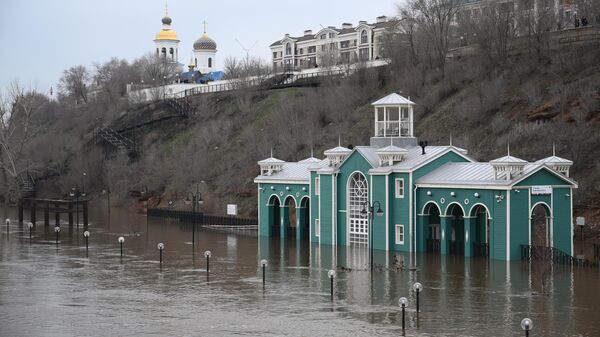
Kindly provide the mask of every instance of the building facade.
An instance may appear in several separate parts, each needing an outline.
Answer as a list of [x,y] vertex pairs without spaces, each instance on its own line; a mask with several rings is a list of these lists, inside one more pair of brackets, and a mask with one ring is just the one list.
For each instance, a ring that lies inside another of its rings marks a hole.
[[453,145],[431,146],[417,140],[414,134],[413,102],[395,93],[374,102],[374,133],[369,146],[357,146],[352,149],[338,146],[324,152],[325,159],[310,158],[297,162],[286,162],[272,157],[258,162],[261,172],[255,179],[258,189],[259,232],[262,237],[275,236],[334,246],[362,246],[384,251],[413,252],[437,252],[441,254],[482,255],[493,259],[511,261],[519,258],[522,245],[544,245],[573,255],[572,194],[577,185],[569,176],[571,161],[553,155],[535,162],[528,162],[510,155],[487,162],[479,162],[469,156],[466,150]]
[[375,60],[381,58],[382,38],[387,28],[394,24],[384,16],[380,16],[375,23],[370,24],[365,21],[360,21],[356,27],[349,23],[343,23],[341,28],[330,26],[320,30],[314,34],[312,30],[306,30],[302,36],[294,37],[287,34],[280,40],[270,45],[272,56],[272,65],[275,70],[305,69],[323,66],[329,66],[341,63],[355,63],[361,61]]

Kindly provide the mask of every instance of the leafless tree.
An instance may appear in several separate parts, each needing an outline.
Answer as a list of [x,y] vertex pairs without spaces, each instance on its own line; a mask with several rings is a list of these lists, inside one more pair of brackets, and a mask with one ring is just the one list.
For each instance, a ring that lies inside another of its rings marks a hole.
[[432,44],[435,63],[442,70],[442,74],[444,74],[446,59],[449,48],[450,28],[462,2],[461,0],[408,0],[406,6],[407,10],[416,13],[416,21],[420,29],[424,30]]
[[75,101],[76,104],[81,102],[86,103],[88,102],[88,93],[91,77],[85,66],[74,66],[64,71],[63,75],[58,82],[59,94],[63,98],[69,98]]
[[6,92],[0,92],[0,173],[4,185],[2,189],[4,196],[5,214],[7,211],[7,206],[11,197],[19,197],[21,178],[25,174],[31,169],[35,169],[35,158],[30,158],[25,151],[27,146],[40,129],[40,127],[34,123],[34,119],[39,112],[42,105],[46,103],[47,99],[33,89],[25,89],[17,82],[13,82]]

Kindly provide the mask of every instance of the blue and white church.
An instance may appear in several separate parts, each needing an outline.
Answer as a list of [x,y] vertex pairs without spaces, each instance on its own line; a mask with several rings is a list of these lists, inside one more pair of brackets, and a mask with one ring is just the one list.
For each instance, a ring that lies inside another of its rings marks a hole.
[[258,189],[259,236],[308,241],[319,245],[344,246],[357,245],[383,251],[481,256],[507,261],[519,259],[523,246],[546,246],[573,256],[573,191],[578,185],[568,174],[573,162],[555,155],[532,162],[509,155],[487,162],[477,162],[465,149],[452,145],[434,146],[418,141],[414,134],[414,102],[398,94],[393,93],[371,104],[374,109],[373,135],[368,146],[344,147],[339,145],[324,152],[324,159],[311,157],[298,162],[286,162],[272,157],[259,161],[260,173],[255,179]]

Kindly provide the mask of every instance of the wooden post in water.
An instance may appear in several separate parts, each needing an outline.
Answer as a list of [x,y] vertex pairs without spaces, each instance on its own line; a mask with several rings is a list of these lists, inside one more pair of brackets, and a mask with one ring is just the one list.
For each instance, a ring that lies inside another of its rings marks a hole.
[[36,210],[36,202],[32,200],[30,203],[30,222],[32,222],[35,226],[36,222]]
[[68,216],[69,226],[72,227],[74,223],[73,220],[73,203],[71,202],[69,202],[69,207]]
[[49,226],[50,221],[49,218],[49,203],[47,202],[45,203],[44,214],[44,222],[45,226]]
[[88,224],[88,201],[86,200],[87,201],[83,201],[83,220],[84,228],[87,228]]
[[55,226],[60,226],[60,216],[59,205],[60,204],[56,203],[53,205],[56,207],[55,214]]

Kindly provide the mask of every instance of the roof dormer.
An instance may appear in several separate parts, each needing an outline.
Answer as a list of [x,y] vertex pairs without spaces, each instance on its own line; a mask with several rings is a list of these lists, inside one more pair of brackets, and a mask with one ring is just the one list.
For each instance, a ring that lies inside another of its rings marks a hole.
[[408,152],[406,149],[398,147],[393,145],[389,145],[389,146],[376,150],[376,153],[379,157],[379,165],[382,166],[386,165],[388,166],[392,166],[397,163],[402,161]]
[[261,171],[261,175],[266,176],[270,176],[274,173],[275,173],[279,172],[283,170],[283,165],[285,162],[271,156],[271,157],[264,160],[259,161],[258,164],[260,167]]
[[511,156],[509,151],[507,156],[492,160],[490,162],[494,170],[494,179],[496,180],[501,179],[503,175],[507,181],[521,174],[522,174],[525,166],[528,162],[519,158]]
[[535,164],[543,164],[548,166],[554,170],[565,175],[567,177],[569,177],[570,168],[574,163],[570,160],[556,156],[556,150],[553,145],[553,155],[549,157],[538,160]]
[[325,151],[324,154],[330,162],[330,166],[337,166],[341,164],[352,152],[353,151],[349,149],[340,145],[339,146]]

